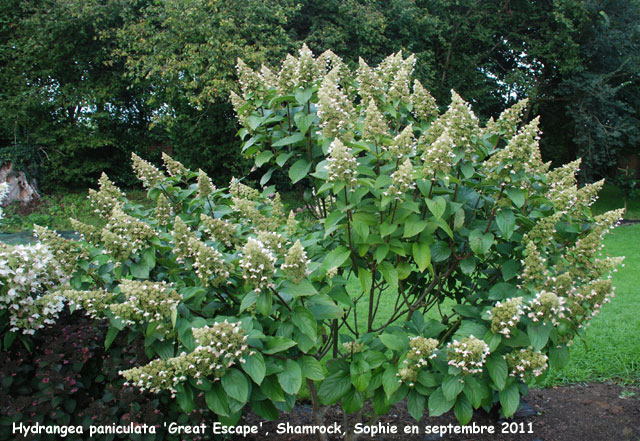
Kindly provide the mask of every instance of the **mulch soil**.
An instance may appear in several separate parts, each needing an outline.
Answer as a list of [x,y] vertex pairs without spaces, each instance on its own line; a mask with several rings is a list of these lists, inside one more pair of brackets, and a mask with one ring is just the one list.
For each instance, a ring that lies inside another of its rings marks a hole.
[[[417,423],[407,411],[405,403],[399,403],[386,415],[380,418],[375,426],[387,432],[374,437],[363,432],[357,440],[409,440],[432,441],[440,440],[467,441],[640,441],[640,388],[624,387],[614,384],[582,384],[533,390],[524,399],[524,404],[514,419],[504,421],[482,411],[476,411],[466,430],[476,427],[476,433],[450,433],[457,429],[462,430],[452,412],[439,417],[428,418],[427,414]],[[295,433],[297,427],[298,432],[305,426],[314,426],[309,406],[298,406],[290,413],[282,415],[278,421],[264,422],[254,415],[249,415],[243,424],[261,425],[258,434],[245,438],[235,438],[246,440],[309,441],[319,439],[317,435]],[[344,429],[342,412],[335,406],[327,413],[324,426],[339,425]],[[404,434],[405,429],[415,425],[420,432],[415,434]],[[447,426],[448,434],[434,433],[436,426]],[[290,428],[288,433],[277,433],[279,424],[281,428],[288,423]],[[330,435],[329,440],[341,440],[345,435]],[[431,433],[426,433],[425,428],[431,428]],[[397,433],[389,433],[395,427]],[[488,433],[492,428],[494,433]]]

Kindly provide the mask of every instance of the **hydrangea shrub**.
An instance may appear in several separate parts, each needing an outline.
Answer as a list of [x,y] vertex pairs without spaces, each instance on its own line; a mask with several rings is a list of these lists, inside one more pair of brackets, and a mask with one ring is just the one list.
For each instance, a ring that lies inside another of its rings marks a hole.
[[[453,409],[460,423],[469,423],[474,409],[499,405],[507,418],[518,409],[521,393],[551,366],[558,369],[568,362],[568,344],[583,336],[584,327],[614,292],[608,275],[622,260],[599,256],[602,237],[621,218],[619,210],[595,217],[589,209],[602,182],[577,189],[575,177],[579,161],[551,171],[540,157],[538,120],[520,122],[526,103],[522,101],[482,127],[468,104],[453,91],[451,104],[442,115],[428,91],[411,78],[415,58],[394,54],[374,68],[362,61],[354,72],[330,51],[316,57],[304,46],[297,57],[288,56],[277,74],[264,66],[255,71],[239,60],[240,93],[231,95],[242,126],[243,151],[265,170],[259,191],[234,179],[226,189],[217,189],[203,171],[191,171],[165,155],[165,172],[134,155],[132,165],[156,206],[147,209],[129,202],[105,175],[91,196],[95,209],[108,220],[103,229],[75,223],[85,242],[74,256],[54,234],[42,234],[55,255],[61,250],[78,261],[69,290],[60,292],[73,306],[110,321],[106,346],[121,332],[144,337],[149,364],[123,369],[122,376],[145,391],[169,390],[186,413],[204,404],[225,423],[235,424],[246,407],[269,420],[292,408],[304,383],[308,389],[317,423],[321,423],[324,406],[338,404],[357,423],[368,400],[378,416],[405,398],[410,413],[419,420],[426,408],[433,417]],[[305,214],[287,213],[275,188],[267,186],[275,169],[282,169],[304,196]]]

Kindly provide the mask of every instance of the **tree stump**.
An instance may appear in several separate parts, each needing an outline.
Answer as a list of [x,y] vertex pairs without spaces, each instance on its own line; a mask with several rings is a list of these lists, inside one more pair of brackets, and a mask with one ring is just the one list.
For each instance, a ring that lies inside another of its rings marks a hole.
[[30,203],[34,200],[40,198],[34,178],[29,182],[24,172],[14,170],[11,162],[3,164],[0,168],[0,183],[7,182],[9,190],[7,195],[0,203],[1,206],[5,206],[13,202],[18,201],[24,204]]

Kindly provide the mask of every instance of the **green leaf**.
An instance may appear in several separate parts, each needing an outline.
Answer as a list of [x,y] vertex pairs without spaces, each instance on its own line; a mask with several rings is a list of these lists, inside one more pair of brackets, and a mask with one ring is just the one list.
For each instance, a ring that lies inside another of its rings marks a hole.
[[437,196],[432,199],[426,199],[426,203],[428,207],[430,212],[432,213],[435,218],[441,218],[444,213],[446,209],[446,200],[441,196]]
[[307,309],[301,306],[297,306],[291,316],[291,318],[293,323],[302,333],[306,335],[310,338],[315,341],[317,338],[317,323],[315,318],[311,312]]
[[[105,349],[108,349],[111,345],[115,339],[119,331],[118,329],[112,326],[110,326],[107,332],[104,345],[105,345]],[[7,348],[11,345],[7,345],[7,338],[5,335],[5,347]],[[12,333],[8,334],[6,335],[12,335]]]
[[377,389],[374,394],[373,399],[373,404],[374,412],[378,415],[383,415],[389,412],[392,405],[387,401],[384,390],[380,389]]
[[440,383],[437,376],[433,373],[429,372],[425,370],[421,370],[418,375],[418,382],[424,386],[429,388],[433,387],[437,387]]
[[464,177],[464,178],[468,179],[472,177],[475,173],[474,169],[472,165],[468,163],[464,163],[460,166],[460,170],[461,170]]
[[239,370],[231,367],[221,379],[221,384],[228,396],[242,403],[246,403],[248,401],[250,390],[250,383],[247,377]]
[[424,241],[419,242],[415,242],[412,247],[412,251],[414,259],[419,269],[422,273],[427,267],[431,265],[431,251],[429,245]]
[[460,267],[463,273],[467,275],[472,275],[476,268],[476,260],[474,257],[470,257],[472,258],[465,259],[460,262]]
[[130,268],[131,274],[135,277],[139,279],[149,279],[150,267],[146,262],[142,261],[138,263],[131,263]]
[[299,359],[299,363],[301,367],[303,376],[308,379],[313,380],[319,381],[324,379],[323,369],[319,362],[314,358],[310,356],[304,356]]
[[292,395],[296,395],[300,389],[302,382],[302,372],[300,367],[295,360],[289,359],[285,361],[285,370],[277,374],[278,380],[283,390],[287,393]]
[[487,358],[487,366],[489,374],[494,383],[498,389],[498,390],[502,390],[504,388],[508,374],[508,367],[506,361],[500,356],[496,355],[492,355]]
[[503,209],[497,214],[496,218],[496,222],[505,239],[509,240],[515,229],[515,218],[514,214],[511,210]]
[[429,416],[434,417],[439,416],[447,412],[452,408],[455,403],[455,400],[447,400],[443,393],[442,388],[438,388],[430,395],[428,403],[429,409]]
[[546,325],[542,324],[538,324],[530,323],[527,327],[527,333],[532,346],[534,350],[538,351],[542,349],[548,342],[551,331],[551,326]]
[[256,384],[260,385],[264,379],[266,371],[266,367],[264,359],[261,353],[257,352],[252,353],[254,354],[245,357],[245,363],[241,365],[242,369],[249,375]]
[[351,388],[351,383],[350,376],[341,371],[331,375],[324,380],[323,380],[318,389],[318,397],[321,403],[325,405],[332,405],[339,401]]
[[323,266],[326,271],[334,267],[339,267],[349,258],[350,254],[350,250],[343,246],[339,246],[327,254],[323,262]]
[[252,306],[252,305],[256,303],[257,297],[258,296],[256,292],[255,291],[251,291],[246,294],[242,300],[240,307],[240,312],[241,312]]
[[384,333],[378,336],[383,344],[390,349],[402,352],[408,349],[408,338],[398,335],[388,333]]
[[379,263],[384,260],[384,259],[387,255],[389,251],[389,245],[385,243],[384,243],[377,246],[374,253],[374,258],[376,259],[377,263]]
[[465,379],[464,389],[463,390],[464,394],[470,402],[474,408],[478,408],[489,391],[485,384],[472,376],[467,376]]
[[450,401],[455,399],[462,391],[464,387],[464,383],[462,378],[455,376],[447,375],[444,379],[442,385],[442,391],[446,399]]
[[380,234],[383,238],[388,235],[392,234],[398,227],[398,224],[395,223],[391,224],[385,222],[380,225]]
[[514,382],[499,392],[500,401],[504,415],[508,418],[514,414],[518,408],[520,401],[520,395],[517,383]]
[[189,413],[193,410],[195,406],[193,394],[193,391],[189,385],[178,384],[176,387],[176,400],[184,413]]
[[391,262],[385,261],[380,265],[379,269],[385,280],[389,285],[392,289],[397,290],[398,288],[398,275],[397,271],[395,267]]
[[307,131],[314,121],[315,117],[315,114],[311,114],[305,115],[303,112],[299,112],[294,115],[294,120],[296,125],[300,131],[301,134],[306,135]]
[[473,415],[473,409],[471,404],[468,399],[464,395],[460,395],[457,400],[454,407],[454,413],[460,425],[466,425],[472,419]]
[[266,348],[262,352],[265,354],[273,354],[284,351],[296,345],[296,342],[288,338],[280,336],[275,336],[271,337],[267,337],[265,344]]
[[212,388],[208,391],[205,392],[205,400],[209,409],[218,415],[227,416],[230,414],[228,404],[227,396],[220,383],[214,383]]
[[264,164],[268,162],[273,156],[273,154],[271,151],[267,150],[268,151],[263,151],[258,154],[255,158],[255,165],[256,167],[260,167]]
[[444,241],[438,241],[430,246],[431,253],[431,257],[434,262],[438,263],[448,259],[451,254],[451,250],[448,243]]
[[500,282],[492,286],[489,292],[488,298],[495,301],[497,300],[502,301],[510,298],[515,296],[517,292],[517,289],[513,284]]
[[353,413],[359,411],[363,407],[365,399],[365,395],[363,393],[359,392],[354,389],[350,389],[344,396],[342,402],[342,407],[345,413]]
[[426,220],[422,220],[417,216],[413,216],[406,220],[404,227],[403,237],[406,238],[412,237],[418,234],[423,231],[426,227],[428,223]]
[[372,275],[370,271],[366,269],[362,268],[358,268],[358,276],[364,293],[369,293],[372,285]]
[[308,160],[304,159],[299,159],[292,165],[289,171],[289,176],[293,185],[302,179],[307,176],[311,166],[311,164]]
[[273,421],[279,418],[279,410],[274,406],[272,402],[268,400],[262,400],[258,401],[253,399],[251,402],[251,406],[253,410],[257,415],[265,420],[269,421]]
[[277,155],[276,159],[276,163],[279,167],[283,167],[283,166],[288,160],[290,158],[294,155],[294,152],[284,152]]
[[382,383],[384,391],[388,399],[390,397],[397,391],[401,384],[401,382],[397,375],[397,367],[389,365],[385,369],[382,379]]
[[569,350],[566,346],[562,346],[559,348],[551,347],[549,350],[549,364],[551,368],[555,370],[559,370],[568,364],[570,356]]
[[510,188],[506,190],[506,192],[509,198],[516,206],[516,207],[520,208],[524,205],[525,201],[525,195],[523,191],[519,189],[515,188]]
[[308,296],[312,296],[318,294],[318,292],[311,282],[305,279],[300,282],[301,283],[295,284],[291,281],[285,280],[278,290],[282,294],[294,298]]
[[520,273],[520,265],[517,261],[513,260],[508,260],[502,264],[501,269],[503,280],[507,281],[510,280]]
[[[294,95],[297,102],[302,105],[306,104],[311,98],[314,92],[313,88],[301,89],[301,88],[296,91]],[[296,115],[300,114],[302,112],[297,112]]]
[[304,139],[304,135],[302,133],[298,132],[288,136],[280,139],[272,144],[273,147],[277,147],[284,146],[297,143],[298,142]]
[[268,317],[271,312],[273,304],[273,294],[269,291],[261,291],[257,297],[256,304],[257,309],[263,316]]
[[265,377],[260,387],[260,389],[268,398],[274,402],[284,402],[285,400],[284,393],[280,385],[275,376],[269,376]]
[[422,394],[418,393],[415,389],[411,389],[408,394],[407,399],[407,407],[409,412],[416,421],[420,421],[423,415],[426,403],[426,398]]
[[487,253],[493,243],[494,239],[494,235],[491,233],[483,233],[480,229],[475,229],[470,233],[469,238],[469,243],[471,248],[475,253],[479,255],[483,255]]

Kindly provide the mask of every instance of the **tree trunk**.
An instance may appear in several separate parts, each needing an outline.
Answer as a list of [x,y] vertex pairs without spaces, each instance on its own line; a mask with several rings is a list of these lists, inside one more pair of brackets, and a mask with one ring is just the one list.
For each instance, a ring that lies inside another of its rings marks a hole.
[[24,204],[29,203],[36,199],[41,198],[37,190],[35,179],[29,182],[24,172],[14,170],[11,162],[3,164],[0,168],[0,183],[7,182],[9,190],[7,195],[0,203],[0,205],[5,206],[13,202],[18,201]]

